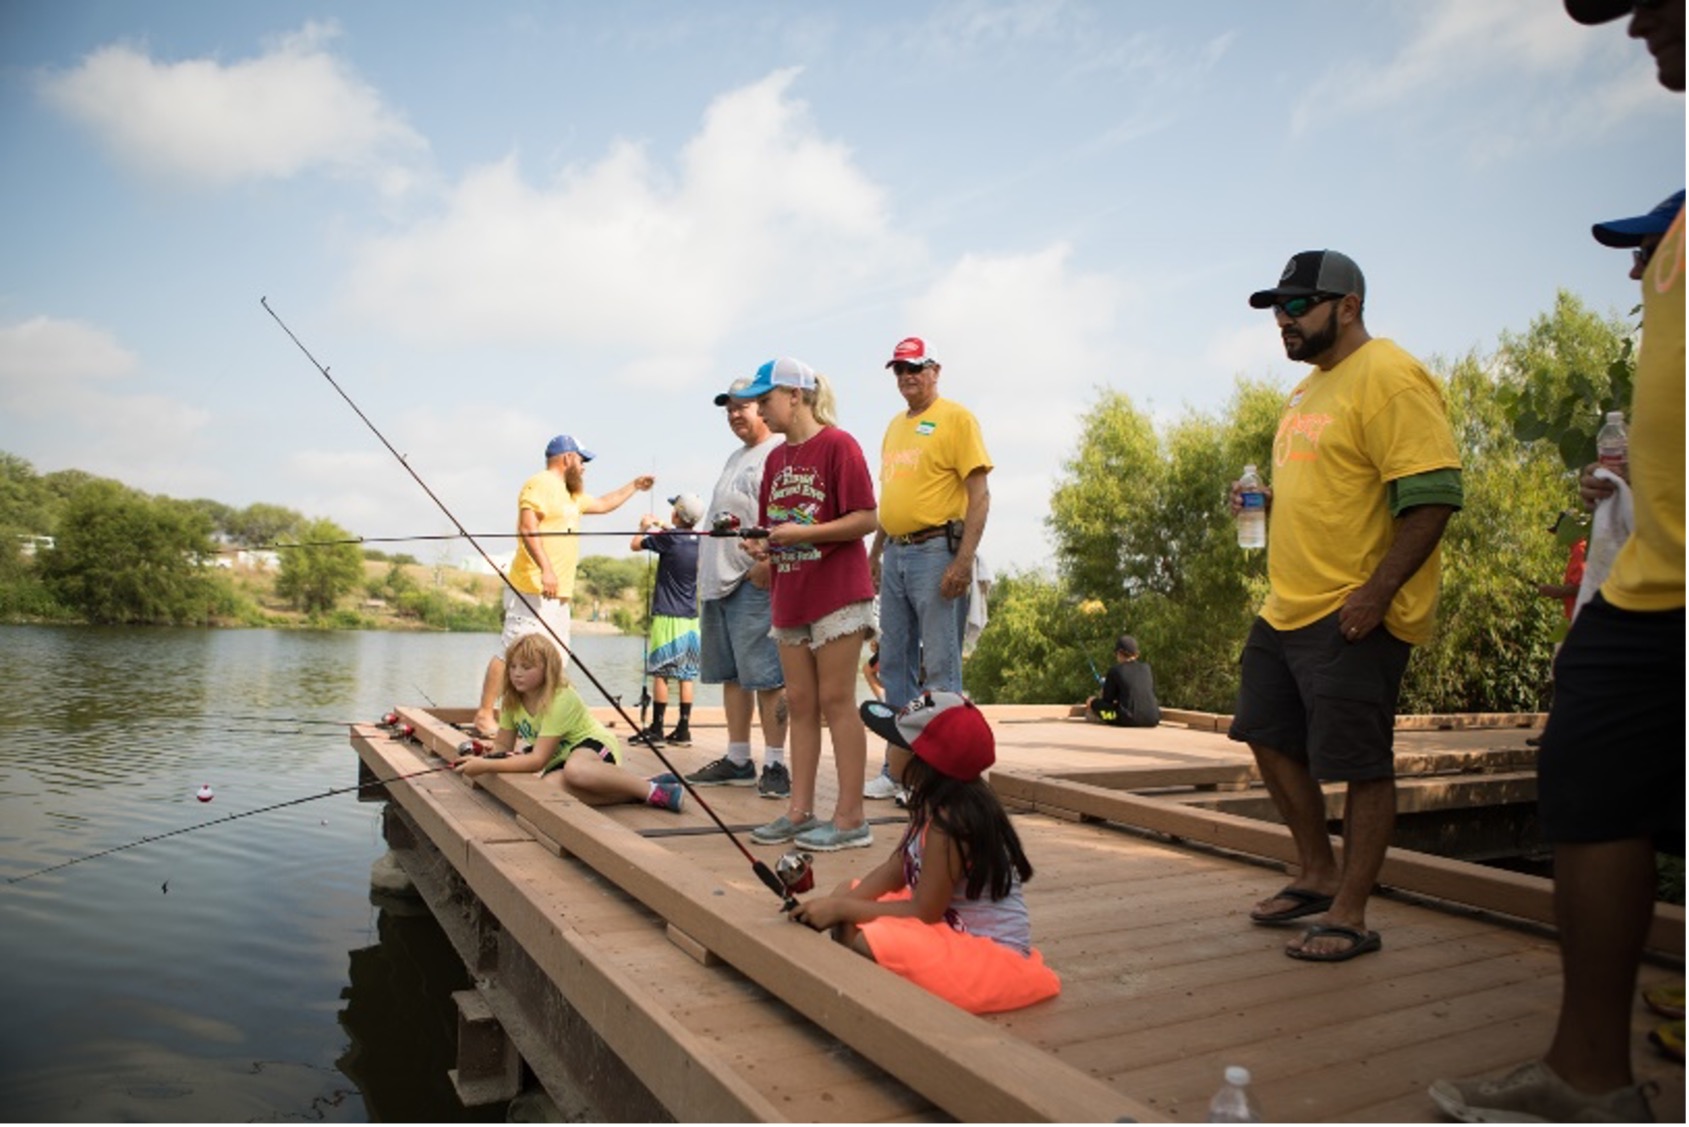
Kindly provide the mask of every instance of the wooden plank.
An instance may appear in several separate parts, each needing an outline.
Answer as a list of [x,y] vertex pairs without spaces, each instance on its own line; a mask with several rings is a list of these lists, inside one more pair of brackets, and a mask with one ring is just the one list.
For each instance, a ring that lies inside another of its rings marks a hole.
[[[1296,852],[1287,828],[1250,819],[1044,776],[1025,777],[1009,772],[995,772],[991,783],[1042,812],[1062,810],[1291,863]],[[1554,922],[1551,880],[1395,848],[1386,857],[1379,879],[1381,884],[1550,925]],[[1661,904],[1657,908],[1647,944],[1652,949],[1680,957],[1683,953],[1683,907]]]
[[1093,1121],[1150,1116],[1150,1110],[824,938],[784,920],[771,893],[751,894],[723,884],[715,876],[653,842],[639,838],[598,813],[569,802],[535,803],[531,796],[490,775],[490,789],[568,850],[855,1050],[960,1119],[987,1121]]

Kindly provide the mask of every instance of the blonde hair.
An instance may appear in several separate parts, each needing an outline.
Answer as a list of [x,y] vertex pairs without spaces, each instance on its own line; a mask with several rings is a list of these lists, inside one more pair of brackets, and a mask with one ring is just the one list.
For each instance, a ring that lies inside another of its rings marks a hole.
[[519,662],[525,666],[538,666],[541,670],[538,707],[529,711],[537,716],[548,709],[558,691],[570,685],[564,673],[561,654],[549,638],[539,633],[529,633],[517,638],[507,650],[503,684],[503,699],[507,705],[521,700],[521,695],[512,682],[511,668]]
[[816,387],[812,389],[806,389],[801,393],[804,403],[808,405],[815,420],[823,426],[837,426],[836,397],[832,386],[826,376],[815,372]]

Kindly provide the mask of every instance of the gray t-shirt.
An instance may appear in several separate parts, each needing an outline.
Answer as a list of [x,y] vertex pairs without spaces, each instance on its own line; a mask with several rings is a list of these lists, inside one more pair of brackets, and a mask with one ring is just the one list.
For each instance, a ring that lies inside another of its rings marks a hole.
[[[717,482],[701,527],[712,524],[720,513],[729,513],[737,517],[744,528],[754,527],[758,521],[760,491],[765,463],[772,450],[785,439],[777,434],[772,434],[758,446],[742,446],[729,457]],[[699,601],[725,598],[736,589],[754,562],[745,551],[740,539],[704,537],[700,544],[697,589]]]

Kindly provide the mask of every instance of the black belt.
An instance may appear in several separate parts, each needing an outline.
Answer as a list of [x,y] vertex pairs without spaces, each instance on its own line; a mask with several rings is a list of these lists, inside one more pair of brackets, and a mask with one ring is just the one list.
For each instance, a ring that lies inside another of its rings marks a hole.
[[946,525],[939,525],[919,530],[915,532],[903,535],[892,535],[887,538],[890,542],[905,546],[918,544],[942,535],[946,532]]

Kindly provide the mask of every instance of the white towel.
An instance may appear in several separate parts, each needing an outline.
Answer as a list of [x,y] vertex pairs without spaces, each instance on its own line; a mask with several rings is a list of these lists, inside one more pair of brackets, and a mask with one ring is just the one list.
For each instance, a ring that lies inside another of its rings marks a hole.
[[964,633],[963,656],[971,654],[988,620],[988,596],[993,577],[992,571],[977,551],[973,561],[972,579],[969,592],[969,603]]
[[1598,590],[1607,577],[1620,548],[1630,536],[1634,526],[1634,510],[1631,489],[1621,477],[1604,468],[1599,468],[1593,476],[1614,482],[1615,492],[1599,502],[1595,509],[1589,534],[1584,574],[1573,606],[1573,618]]

